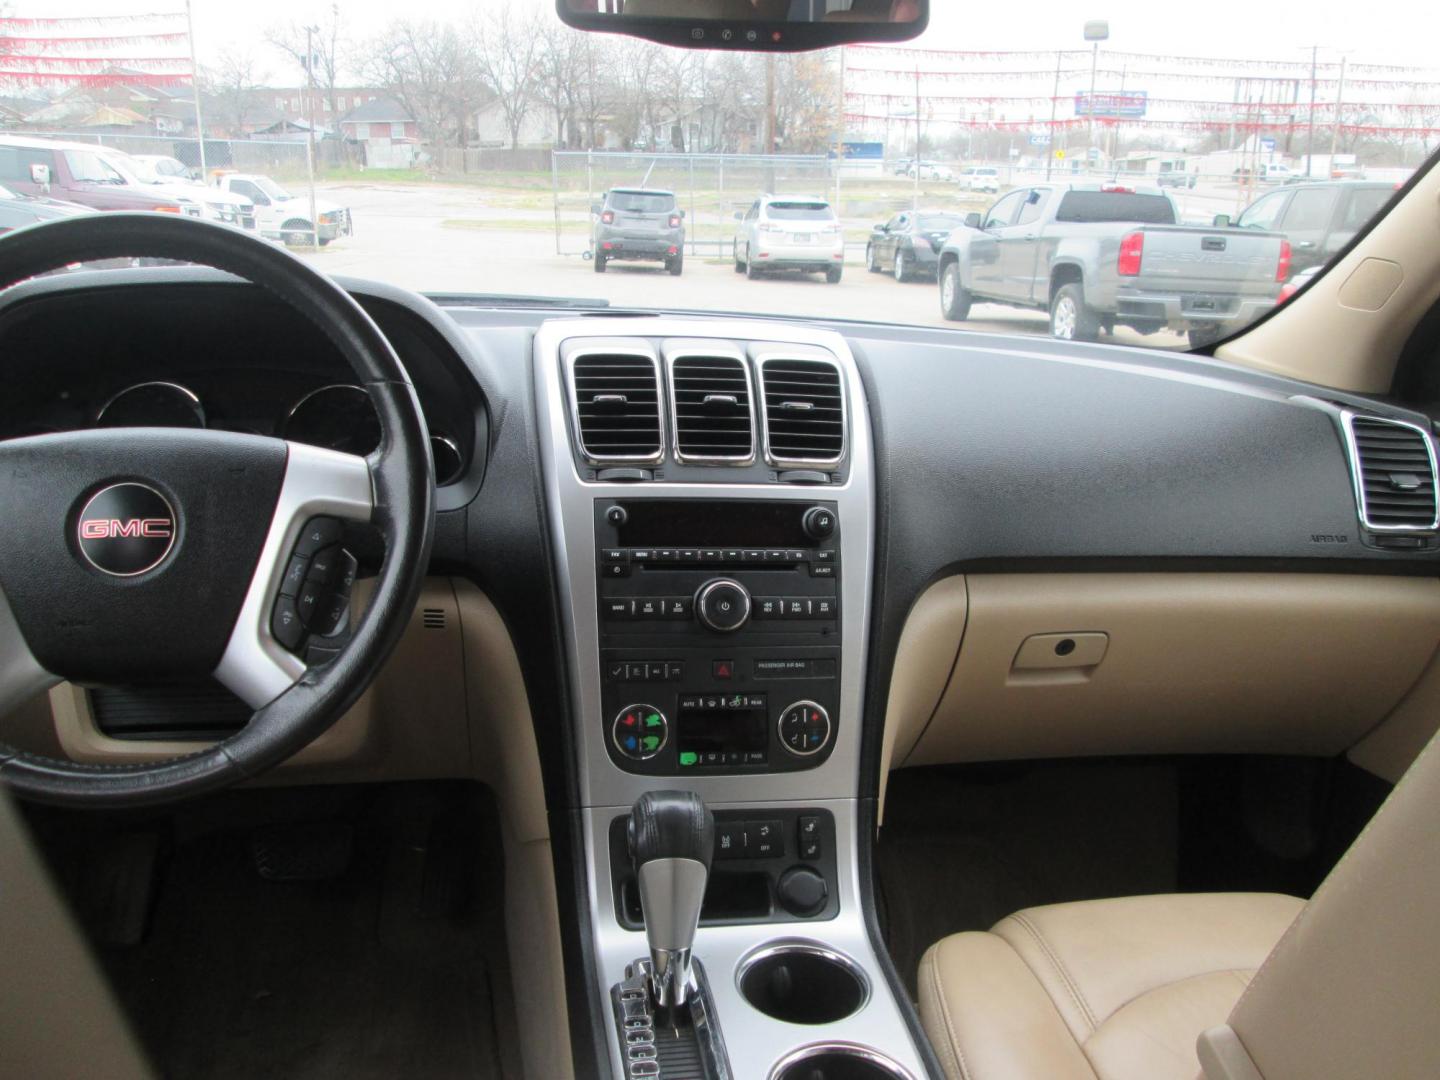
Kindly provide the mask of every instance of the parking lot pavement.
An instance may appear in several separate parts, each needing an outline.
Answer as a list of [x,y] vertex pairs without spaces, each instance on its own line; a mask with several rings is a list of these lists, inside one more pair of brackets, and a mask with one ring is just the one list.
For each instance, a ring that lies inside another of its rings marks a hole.
[[[937,286],[932,282],[897,283],[890,275],[869,274],[861,264],[864,251],[852,250],[841,283],[831,286],[819,275],[782,274],[751,281],[735,271],[728,257],[687,255],[682,277],[672,277],[657,263],[610,263],[605,274],[595,274],[592,263],[575,254],[556,254],[554,232],[544,229],[544,214],[486,208],[473,189],[415,185],[400,187],[341,184],[323,186],[325,196],[351,206],[357,231],[317,253],[302,256],[329,274],[380,280],[419,291],[599,298],[619,307],[689,309],[893,322],[1001,333],[1048,334],[1046,313],[978,303],[966,323],[950,323],[940,316]],[[1124,328],[1101,340],[1183,349],[1185,339],[1172,333],[1142,336]],[[490,222],[511,218],[516,228],[455,228],[454,220],[467,217]]]

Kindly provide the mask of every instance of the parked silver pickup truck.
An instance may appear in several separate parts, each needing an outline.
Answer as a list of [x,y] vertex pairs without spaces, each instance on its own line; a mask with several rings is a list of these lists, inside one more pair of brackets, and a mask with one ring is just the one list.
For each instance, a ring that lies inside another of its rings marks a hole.
[[973,303],[983,301],[1048,310],[1053,337],[1093,342],[1101,330],[1124,324],[1146,334],[1165,329],[1186,332],[1195,347],[1210,343],[1245,325],[1273,306],[1289,271],[1290,247],[1281,234],[1180,225],[1173,197],[1157,189],[1138,189],[1104,182],[1024,186],[1008,193],[983,214],[969,214],[965,226],[954,230],[940,252],[938,274],[942,312],[947,320],[967,319]]

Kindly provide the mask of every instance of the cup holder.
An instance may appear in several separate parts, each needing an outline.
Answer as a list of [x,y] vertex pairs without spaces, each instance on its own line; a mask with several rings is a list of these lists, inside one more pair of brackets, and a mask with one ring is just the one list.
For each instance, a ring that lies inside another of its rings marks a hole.
[[789,1055],[776,1065],[770,1074],[769,1080],[913,1080],[910,1073],[891,1059],[867,1047],[846,1043],[833,1043],[804,1047]]
[[[764,947],[746,957],[739,968],[737,980],[741,995],[758,1011],[776,1020],[796,1024],[813,1025],[839,1022],[858,1012],[868,999],[869,987],[866,977],[856,964],[844,955],[814,943],[789,940]],[[796,1072],[796,1078],[808,1075]]]

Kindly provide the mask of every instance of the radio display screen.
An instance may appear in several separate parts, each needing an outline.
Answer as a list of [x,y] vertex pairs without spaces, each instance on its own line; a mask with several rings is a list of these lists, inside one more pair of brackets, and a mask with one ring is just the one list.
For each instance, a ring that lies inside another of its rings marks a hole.
[[735,752],[767,751],[768,711],[763,707],[739,709],[702,709],[681,710],[677,718],[677,749],[680,754],[703,754],[710,751]]
[[811,546],[815,542],[805,535],[802,523],[803,514],[810,504],[779,500],[743,502],[667,500],[636,500],[622,503],[628,516],[626,522],[617,529],[616,545],[624,547],[752,547],[795,548]]

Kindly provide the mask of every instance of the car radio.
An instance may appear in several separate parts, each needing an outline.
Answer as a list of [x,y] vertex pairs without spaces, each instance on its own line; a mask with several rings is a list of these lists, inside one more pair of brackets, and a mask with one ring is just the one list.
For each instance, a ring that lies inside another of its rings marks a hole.
[[810,768],[825,760],[833,747],[840,686],[839,523],[835,503],[772,499],[749,501],[644,499],[598,499],[595,504],[600,664],[607,749],[616,765],[630,772],[653,775],[771,772]]

